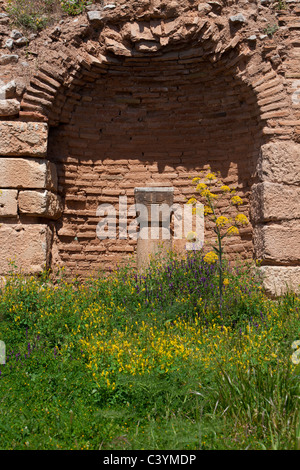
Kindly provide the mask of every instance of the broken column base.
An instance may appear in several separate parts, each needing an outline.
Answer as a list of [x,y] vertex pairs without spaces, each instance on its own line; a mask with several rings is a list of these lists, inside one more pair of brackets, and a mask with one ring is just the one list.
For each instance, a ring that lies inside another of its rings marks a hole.
[[259,273],[262,275],[262,285],[266,294],[272,297],[278,297],[287,293],[290,292],[300,293],[300,266],[263,266],[258,268]]

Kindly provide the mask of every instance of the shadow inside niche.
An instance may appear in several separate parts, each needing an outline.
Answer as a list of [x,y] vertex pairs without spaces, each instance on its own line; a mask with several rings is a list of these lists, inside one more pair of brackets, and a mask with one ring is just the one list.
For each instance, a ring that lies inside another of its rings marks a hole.
[[[65,211],[61,220],[57,222],[57,227],[72,226],[84,227],[87,240],[95,231],[96,219],[91,216],[100,202],[118,203],[118,195],[125,194],[133,204],[134,187],[152,184],[174,186],[175,202],[191,196],[193,191],[190,178],[209,165],[213,171],[219,171],[225,183],[239,186],[240,191],[248,198],[251,187],[255,180],[257,161],[262,140],[262,127],[256,97],[251,89],[221,63],[213,64],[196,59],[181,62],[158,61],[142,66],[144,62],[111,66],[105,76],[100,76],[92,83],[88,80],[86,85],[73,89],[79,99],[72,108],[66,100],[65,109],[71,109],[68,120],[56,127],[50,128],[49,143],[49,158],[57,164],[59,179],[59,190],[64,199]],[[73,236],[64,235],[66,243],[71,241]]]

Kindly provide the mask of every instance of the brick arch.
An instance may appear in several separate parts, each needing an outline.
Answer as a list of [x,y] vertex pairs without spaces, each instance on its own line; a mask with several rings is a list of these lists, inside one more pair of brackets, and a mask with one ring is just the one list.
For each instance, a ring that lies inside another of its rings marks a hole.
[[[168,69],[176,64],[190,64],[189,77],[201,84],[200,61],[212,71],[214,78],[223,79],[230,90],[230,81],[235,91],[240,90],[244,101],[250,110],[249,123],[257,129],[253,135],[253,143],[249,137],[244,145],[251,144],[253,164],[258,163],[249,180],[245,193],[251,204],[248,208],[252,220],[254,246],[250,242],[246,251],[254,250],[254,256],[262,260],[266,270],[286,280],[289,274],[298,276],[299,257],[291,252],[284,242],[289,233],[297,246],[297,227],[288,215],[288,208],[281,202],[281,212],[277,213],[271,199],[282,196],[282,189],[288,194],[293,194],[295,182],[284,169],[286,161],[291,169],[299,148],[291,139],[291,124],[288,120],[290,103],[283,76],[277,73],[272,64],[253,51],[246,40],[237,32],[231,35],[227,25],[219,25],[208,19],[194,23],[191,17],[187,16],[165,21],[136,23],[118,26],[107,24],[93,31],[93,37],[99,39],[101,46],[91,46],[84,40],[77,49],[71,47],[59,61],[59,72],[47,63],[42,64],[23,97],[20,118],[24,120],[48,122],[50,128],[49,159],[55,161],[55,147],[50,138],[64,126],[68,126],[76,108],[80,109],[90,102],[87,90],[99,87],[99,80],[104,83],[120,70],[136,70],[141,63],[146,70],[148,65],[164,74],[164,63]],[[72,267],[79,271],[80,260],[95,259],[92,245],[89,255],[82,253],[72,241],[77,237],[77,230],[64,230],[61,219],[56,225],[54,232],[58,237],[54,252],[59,253],[59,237],[65,238],[65,259],[71,259],[73,253],[78,255]],[[84,205],[87,197],[79,194],[70,205]],[[118,246],[107,249],[113,253],[123,252]],[[218,116],[211,116],[216,119],[225,118],[219,106]],[[241,156],[239,162],[241,169],[238,173],[239,178],[243,173]],[[131,105],[128,95],[122,105]],[[91,264],[87,263],[83,271],[90,271]],[[132,96],[131,106],[139,105]],[[243,237],[248,245],[249,237],[246,232]],[[88,231],[82,238],[90,241]],[[160,173],[163,177],[167,174],[163,168]],[[245,114],[241,120],[245,124],[247,120]],[[84,223],[89,227],[88,219],[83,218]],[[193,77],[192,67],[198,68]],[[208,121],[208,110],[203,118]],[[282,184],[282,173],[284,188],[276,186]],[[236,94],[235,106],[239,101]],[[205,79],[201,83],[205,88]],[[231,133],[233,138],[238,134]],[[213,160],[210,154],[209,163]]]
[[105,74],[111,65],[146,58],[173,60],[191,60],[195,57],[201,57],[215,63],[222,59],[229,67],[242,61],[247,62],[251,54],[246,40],[238,33],[238,29],[233,31],[226,19],[215,21],[207,17],[197,16],[193,10],[176,17],[144,21],[123,20],[118,24],[105,21],[100,26],[97,20],[87,35],[76,41],[76,48],[72,43],[57,53],[54,67],[52,55],[40,65],[37,72],[31,79],[22,100],[20,116],[22,120],[42,120],[47,121],[52,125],[58,124],[65,116],[61,117],[63,107],[67,95],[87,82],[93,82],[101,72]]
[[[258,79],[243,73],[248,59],[246,54],[229,48],[226,55],[232,53],[230,59],[223,57],[216,61],[212,52],[205,57],[200,49],[194,48],[167,51],[160,56],[148,54],[137,57],[121,57],[102,56],[101,60],[86,54],[83,58],[70,86],[65,94],[66,98],[55,118],[50,114],[49,158],[58,165],[61,192],[65,203],[65,213],[56,224],[58,259],[69,266],[70,270],[82,274],[101,267],[109,268],[124,254],[135,251],[135,243],[100,243],[96,238],[96,208],[100,202],[117,201],[119,193],[128,195],[129,203],[133,203],[133,186],[140,186],[141,182],[171,185],[175,187],[175,202],[183,202],[190,194],[191,188],[189,179],[208,163],[216,170],[221,170],[223,176],[227,182],[239,184],[241,195],[246,196],[247,204],[245,210],[249,214],[249,197],[252,185],[256,182],[256,163],[263,137],[263,123],[251,80]],[[232,257],[238,252],[242,257],[251,258],[253,250],[250,231],[245,230],[241,238],[233,240],[231,252]],[[93,123],[97,118],[94,103],[103,108],[99,112],[105,113],[105,106],[113,106],[113,111],[109,118],[113,124],[106,125],[107,115],[95,133],[88,128],[89,112]],[[146,121],[152,130],[161,136],[155,144],[150,134],[144,137],[138,136]],[[191,122],[185,119],[186,108],[182,110],[186,98],[190,99]],[[169,111],[177,122],[174,131],[166,123]],[[190,141],[180,145],[175,133],[183,133]],[[160,100],[168,102],[166,109],[159,112],[156,103]],[[143,96],[142,84],[146,81],[151,92]],[[109,151],[108,140],[115,141],[115,150]],[[159,79],[159,73],[166,73],[166,80]],[[114,139],[113,128],[117,128],[118,140]],[[240,118],[240,133],[234,128]],[[130,137],[132,145],[128,139],[128,126],[132,126]],[[180,104],[174,107],[171,102],[174,98]],[[210,97],[210,105],[205,105],[205,97]],[[155,79],[153,86],[149,85],[153,74]],[[207,90],[202,96],[198,89],[202,88]],[[90,178],[96,178],[96,183],[90,184]],[[102,133],[102,144],[99,139],[99,129]],[[196,98],[193,104],[193,86]],[[206,107],[202,112],[196,106]],[[84,115],[86,122],[79,123]],[[219,142],[218,146],[214,140],[213,134]],[[95,157],[102,151],[105,155]],[[143,138],[148,142],[144,147]],[[213,74],[216,84],[209,74]],[[165,134],[160,130],[165,126]]]

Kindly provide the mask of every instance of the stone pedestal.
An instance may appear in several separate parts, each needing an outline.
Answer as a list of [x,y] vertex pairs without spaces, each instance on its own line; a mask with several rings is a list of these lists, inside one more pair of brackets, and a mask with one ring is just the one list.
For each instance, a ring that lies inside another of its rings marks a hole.
[[139,223],[139,230],[137,244],[137,265],[140,272],[148,267],[152,256],[158,257],[162,260],[167,259],[168,253],[172,248],[171,223],[171,218],[173,202],[173,197],[174,190],[170,187],[143,187],[141,188],[135,188],[135,200],[137,216],[137,220]]

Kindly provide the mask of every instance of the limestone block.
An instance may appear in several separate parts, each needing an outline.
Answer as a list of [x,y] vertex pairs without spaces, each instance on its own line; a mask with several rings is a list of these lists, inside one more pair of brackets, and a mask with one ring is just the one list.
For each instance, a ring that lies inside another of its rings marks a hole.
[[251,215],[253,222],[258,223],[264,222],[295,219],[300,218],[300,186],[284,185],[276,183],[265,182],[263,183],[258,183],[252,187],[251,204]]
[[0,100],[5,100],[10,99],[15,97],[16,91],[17,85],[16,87],[16,82],[13,80],[1,86],[0,89]]
[[0,116],[2,117],[11,116],[15,116],[19,114],[20,110],[20,103],[18,100],[14,99],[0,99]]
[[38,216],[56,220],[61,216],[63,208],[61,199],[58,195],[51,192],[47,190],[43,191],[30,191],[20,191],[18,199],[18,204],[20,213],[29,215],[34,216]]
[[48,127],[46,123],[28,122],[2,121],[4,122],[0,122],[0,156],[25,156],[44,157],[47,155]]
[[34,225],[30,224],[26,225],[15,224],[15,225],[2,224],[0,227],[0,271],[2,275],[8,274],[11,269],[10,261],[13,261],[24,274],[34,274],[39,273],[49,266],[49,262],[52,239],[52,234],[47,225],[39,224]]
[[97,11],[89,11],[87,14],[88,20],[89,20],[91,24],[96,25],[96,26],[102,23],[103,19],[103,16],[101,12],[96,10]]
[[0,188],[5,189],[45,189],[57,191],[57,176],[55,164],[44,159],[24,158],[0,158]]
[[230,17],[229,19],[230,23],[234,24],[235,25],[239,24],[243,24],[247,22],[247,21],[242,13],[237,13],[239,14]]
[[17,200],[18,192],[17,190],[1,190],[0,188],[0,217],[13,217],[17,216],[18,210]]
[[4,54],[0,56],[0,65],[6,65],[10,64],[17,63],[19,59],[19,56],[16,54]]
[[263,266],[258,268],[258,272],[259,271],[262,277],[262,281],[264,290],[270,295],[276,297],[284,294],[291,291],[298,293],[300,292],[300,267],[298,266],[293,267],[275,266]]
[[283,224],[259,225],[254,228],[253,236],[256,255],[256,258],[267,262],[271,264],[294,264],[300,261],[300,239],[299,235],[300,231],[300,221],[291,222],[291,221]]
[[279,142],[272,142],[262,146],[261,151],[260,159],[258,167],[258,175],[262,181],[268,181],[276,183],[296,185],[300,183],[300,144],[298,143],[287,141],[281,141]]

